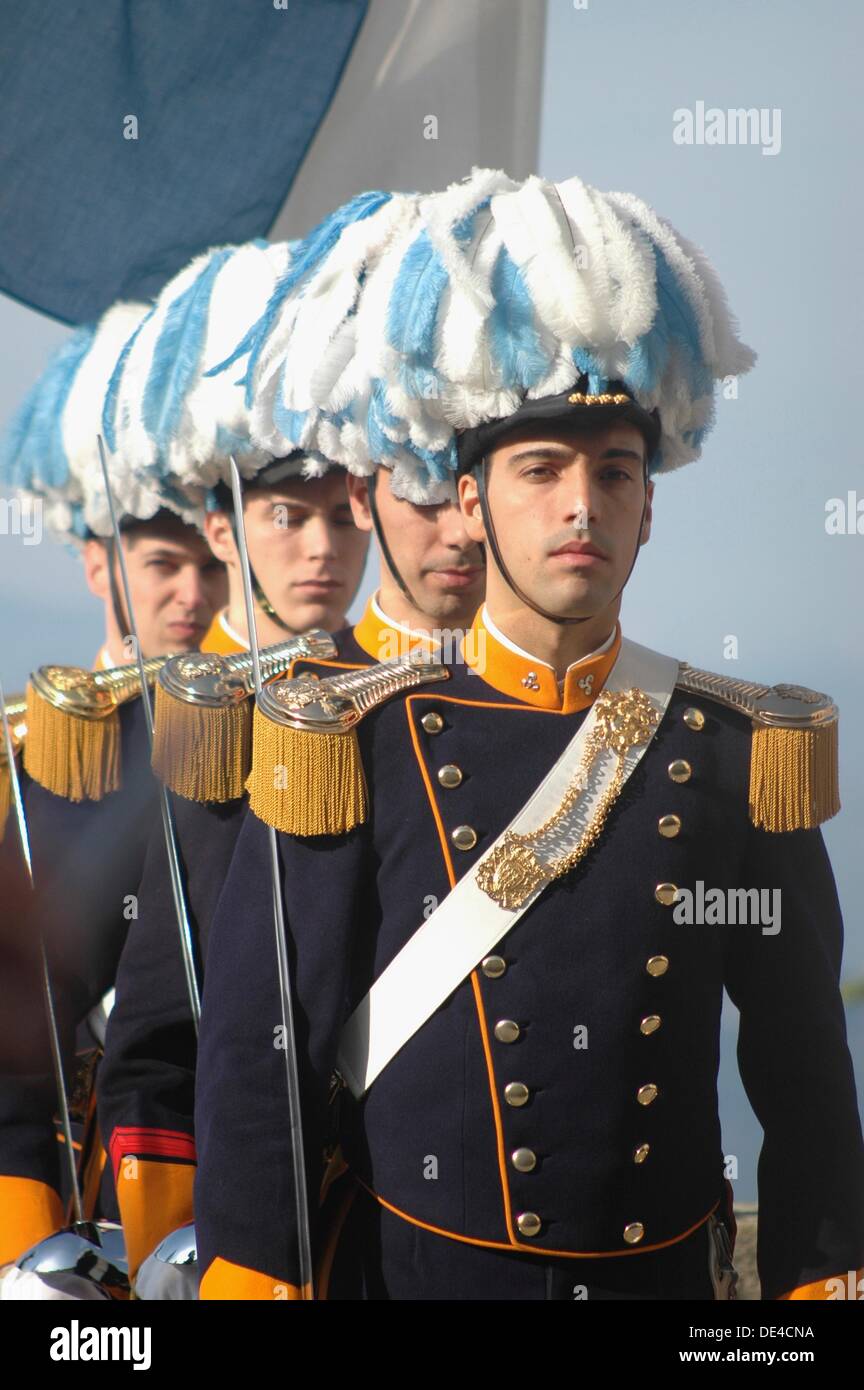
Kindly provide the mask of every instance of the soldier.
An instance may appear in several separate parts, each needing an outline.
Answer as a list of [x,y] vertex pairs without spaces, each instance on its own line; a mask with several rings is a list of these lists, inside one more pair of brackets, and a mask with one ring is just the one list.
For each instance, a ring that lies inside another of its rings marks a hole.
[[[163,840],[154,834],[138,893],[139,919],[122,956],[100,1078],[100,1125],[109,1140],[132,1275],[169,1232],[193,1220],[194,1142],[193,1104],[196,1042],[171,911],[171,884]],[[355,628],[334,634],[338,657],[322,662],[306,657],[291,664],[289,675],[313,673],[323,677],[397,656],[428,638],[434,644],[442,633],[467,629],[482,591],[483,564],[454,502],[425,509],[392,496],[386,474],[378,484],[379,508],[390,533],[389,564],[382,559],[381,586],[369,601]],[[178,802],[178,828],[200,963],[206,963],[211,917],[248,804],[245,800],[217,803]],[[390,565],[414,587],[409,606]],[[361,522],[370,518],[360,494],[354,502]],[[432,612],[425,617],[416,602],[424,602],[427,584]],[[467,603],[462,578],[470,578]],[[395,611],[410,624],[389,617]]]
[[[327,459],[286,446],[285,455],[274,460],[249,446],[249,416],[238,389],[210,393],[203,405],[210,365],[228,350],[227,331],[237,323],[236,282],[223,295],[217,280],[208,303],[207,347],[175,413],[175,433],[162,443],[171,468],[165,484],[196,492],[213,482],[213,459],[197,465],[188,448],[190,416],[207,441],[230,429],[244,472],[244,527],[252,572],[259,642],[267,644],[321,625],[334,631],[334,650],[328,659],[298,661],[291,669],[331,674],[399,655],[434,633],[467,627],[483,594],[483,563],[453,500],[424,508],[393,496],[385,478],[371,504],[365,479],[349,478],[352,524],[343,468],[327,469]],[[167,1233],[192,1220],[194,1165],[193,1095],[196,1041],[172,913],[171,877],[163,836],[154,831],[137,894],[138,919],[124,951],[100,1079],[100,1124],[109,1141],[132,1276]],[[177,795],[175,814],[199,969],[205,964],[209,924],[247,804],[241,793],[245,773],[226,791],[223,768],[236,762],[238,734],[218,745],[213,729],[202,727],[193,740],[172,735],[175,723],[183,729],[184,711],[166,701],[159,689],[156,738],[160,770]],[[226,653],[245,649],[247,637],[232,499],[224,480],[217,482],[206,524],[208,540],[229,570],[230,602],[208,637],[208,649]],[[374,528],[381,552],[380,585],[355,628],[343,628],[344,614],[357,583],[366,534]],[[133,421],[140,412],[131,389],[129,401],[120,387],[121,413]],[[136,381],[134,352],[148,353],[146,341],[134,349],[123,378]],[[138,1294],[176,1297],[143,1279]],[[143,371],[134,390],[147,392]],[[159,372],[158,352],[148,370]]]
[[[345,614],[359,585],[366,551],[365,539],[354,525],[344,477],[340,470],[315,478],[302,478],[303,455],[276,460],[244,488],[244,521],[256,600],[259,644],[265,647],[314,628],[334,632],[344,626]],[[249,650],[242,584],[230,490],[222,483],[213,491],[213,505],[206,514],[205,531],[212,553],[225,564],[229,578],[229,603],[216,616],[205,649],[226,653]]]
[[[278,1035],[279,1003],[273,948],[268,822],[277,829],[293,986],[308,1191],[317,1192],[325,1146],[337,1139],[346,1171],[331,1189],[330,1223],[312,1220],[317,1297],[385,1299],[713,1299],[731,1294],[727,1238],[735,1238],[717,1109],[716,1079],[723,986],[740,1010],[739,1069],[761,1125],[759,1270],[764,1299],[827,1297],[826,1280],[864,1259],[864,1153],[838,983],[843,927],[819,823],[836,812],[836,711],[827,696],[700,672],[621,636],[620,596],[650,528],[655,476],[696,459],[712,420],[713,382],[752,366],[706,258],[634,196],[475,171],[469,181],[427,199],[417,228],[385,249],[351,306],[356,394],[318,402],[302,425],[308,448],[339,433],[347,466],[366,467],[334,414],[366,425],[365,453],[395,466],[392,485],[418,489],[458,466],[460,503],[470,535],[488,548],[487,599],[474,627],[486,639],[483,666],[472,643],[448,666],[417,668],[407,689],[382,667],[351,714],[318,696],[313,726],[303,682],[276,684],[260,705],[247,816],[212,926],[196,1088],[196,1218],[203,1298],[306,1298]],[[349,830],[321,835],[329,807],[337,739],[341,766],[354,754],[368,794]],[[295,757],[294,740],[320,740],[320,760],[303,791],[272,796],[274,765]],[[275,408],[286,418],[303,401],[302,370],[287,345]],[[759,901],[767,888],[782,894],[782,925],[715,905]],[[679,911],[701,884],[710,886],[715,908],[695,927]]]
[[[162,508],[155,516],[139,521],[126,516],[122,524],[125,557],[142,650],[147,657],[174,652],[196,650],[205,645],[227,586],[225,566],[215,556],[200,531],[167,508]],[[83,545],[82,559],[88,591],[103,602],[105,611],[105,640],[94,662],[94,670],[130,665],[135,660],[129,638],[130,625],[121,591],[119,564],[113,541],[91,536]]]
[[[192,1189],[195,1175],[194,1104],[195,1032],[190,1014],[177,938],[171,918],[171,882],[163,839],[154,833],[137,895],[139,916],[121,960],[100,1078],[100,1124],[109,1141],[132,1276],[167,1233],[193,1220]],[[459,634],[468,627],[482,593],[484,572],[478,547],[470,539],[455,503],[423,508],[393,496],[386,473],[378,482],[374,524],[364,484],[352,478],[352,505],[359,525],[384,537],[379,590],[372,595],[357,626],[334,634],[338,654],[331,660],[299,659],[289,668],[292,675],[315,673],[323,677],[399,656],[424,641],[439,642],[444,631]],[[229,802],[177,801],[177,819],[199,961],[205,964],[210,922],[248,802],[238,798]],[[141,1280],[147,1296],[178,1296],[155,1292],[151,1281]]]
[[[43,667],[29,696],[21,781],[34,866],[35,899],[29,898],[15,825],[7,823],[2,851],[2,877],[5,888],[2,1054],[0,1088],[0,1264],[5,1265],[64,1222],[61,1169],[53,1119],[57,1103],[38,975],[30,952],[37,929],[52,941],[59,1022],[68,1077],[72,1078],[76,1031],[81,1049],[80,1109],[85,1123],[80,1171],[86,1212],[113,1211],[110,1191],[100,1192],[104,1159],[92,1122],[95,1103],[90,1084],[95,1056],[104,1038],[105,1008],[129,919],[123,905],[143,856],[155,792],[140,704],[127,698],[138,683],[125,611],[114,544],[93,529],[96,516],[104,507],[93,462],[103,397],[118,352],[147,312],[146,306],[121,305],[108,312],[97,328],[81,328],[51,362],[11,427],[4,452],[3,479],[44,511],[48,525],[62,540],[80,546],[88,587],[105,605],[105,642],[97,657],[103,718],[89,722],[65,716],[70,687],[79,697],[96,690],[91,677],[72,668]],[[124,550],[145,658],[197,648],[226,593],[224,568],[209,551],[190,507],[183,516],[168,510],[158,488],[123,495],[120,511]]]

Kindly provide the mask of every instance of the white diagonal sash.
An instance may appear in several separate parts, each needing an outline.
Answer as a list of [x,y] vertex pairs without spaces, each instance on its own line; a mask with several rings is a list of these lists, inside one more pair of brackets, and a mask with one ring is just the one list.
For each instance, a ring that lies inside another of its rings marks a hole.
[[[360,1098],[393,1057],[542,894],[547,882],[540,883],[517,908],[503,908],[477,885],[477,872],[508,834],[524,834],[543,824],[561,805],[596,723],[596,701],[571,742],[512,822],[411,937],[371,987],[344,1026],[339,1043],[337,1066],[354,1097]],[[619,654],[602,691],[640,690],[649,698],[660,723],[679,675],[679,661],[622,638]],[[605,748],[595,757],[585,788],[555,845],[556,859],[576,846],[614,777],[619,757]],[[651,739],[629,748],[625,754],[621,787],[634,770],[650,744]]]

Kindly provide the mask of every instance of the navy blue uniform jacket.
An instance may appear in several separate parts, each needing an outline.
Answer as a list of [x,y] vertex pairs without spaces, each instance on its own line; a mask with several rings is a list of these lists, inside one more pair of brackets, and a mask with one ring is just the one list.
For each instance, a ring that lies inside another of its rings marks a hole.
[[[52,794],[21,771],[22,793],[31,847],[35,893],[31,894],[25,877],[14,811],[7,822],[0,859],[4,901],[0,977],[0,1250],[10,1260],[62,1223],[64,1175],[53,1117],[57,1109],[37,950],[39,931],[47,942],[67,1082],[74,1071],[76,1030],[114,981],[121,950],[135,910],[132,904],[157,803],[141,701],[120,706],[122,786],[99,801],[72,802]],[[116,1217],[112,1184],[104,1181],[98,1209]]]
[[[549,886],[497,948],[504,970],[475,970],[392,1060],[359,1104],[343,1091],[338,1126],[344,1160],[361,1183],[404,1219],[458,1239],[515,1251],[631,1258],[684,1237],[724,1200],[724,1164],[716,1091],[723,987],[740,1010],[738,1058],[744,1086],[765,1134],[759,1165],[759,1271],[766,1300],[858,1266],[864,1261],[864,1151],[839,987],[842,927],[834,879],[819,830],[771,834],[754,828],[748,817],[749,719],[712,701],[676,691],[653,742],[613,807],[599,841],[575,869]],[[527,705],[458,665],[449,679],[394,698],[365,717],[358,732],[371,801],[368,821],[342,838],[279,838],[296,1014],[309,1190],[315,1200],[333,1113],[328,1097],[342,1023],[434,905],[510,822],[586,716]],[[281,1297],[300,1283],[283,1058],[275,1043],[279,1021],[266,827],[251,814],[245,820],[212,928],[199,1048],[196,1119],[199,1168],[195,1196],[202,1297]],[[695,889],[698,880],[711,887],[780,889],[781,931],[765,935],[758,925],[678,925],[654,892],[660,882]],[[533,1172],[517,1171],[510,1157],[524,1147],[538,1156]],[[504,1089],[514,1081],[528,1087],[528,1104],[508,1105]],[[664,839],[657,822],[668,813],[681,817],[681,833]],[[477,833],[474,848],[457,849],[452,832],[467,825]],[[526,1211],[540,1216],[537,1235],[523,1236],[516,1221]],[[667,769],[676,758],[691,763],[689,781],[673,782]],[[519,1025],[516,1041],[499,1041],[494,1026],[504,1019]],[[694,704],[706,715],[703,729],[691,729],[681,715]],[[447,764],[462,770],[458,786],[442,786],[437,773]],[[634,1246],[622,1234],[636,1222],[645,1232]],[[648,1034],[639,1025],[651,1014],[662,1022]],[[573,1047],[580,1026],[588,1046]]]
[[[183,968],[164,838],[160,824],[153,829],[138,893],[138,917],[127,939],[117,975],[115,1004],[108,1023],[104,1057],[99,1072],[99,1120],[114,1173],[131,1274],[167,1233],[192,1220],[192,1187],[195,1159],[194,1120],[194,1084],[197,1044]],[[200,981],[207,955],[209,928],[248,804],[246,797],[221,804],[199,804],[177,796],[172,801]],[[338,655],[331,664],[316,666],[324,675],[351,665],[369,665],[370,657],[356,642],[350,629],[334,634]],[[308,663],[295,663],[298,674]]]

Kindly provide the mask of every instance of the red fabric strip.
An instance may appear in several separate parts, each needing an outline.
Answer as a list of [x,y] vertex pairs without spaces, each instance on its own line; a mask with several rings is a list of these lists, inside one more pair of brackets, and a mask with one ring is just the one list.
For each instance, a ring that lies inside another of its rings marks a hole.
[[174,1158],[194,1163],[197,1157],[194,1138],[183,1132],[154,1128],[118,1128],[113,1131],[109,1147],[114,1175],[116,1180],[121,1159],[130,1155],[140,1157],[153,1156]]

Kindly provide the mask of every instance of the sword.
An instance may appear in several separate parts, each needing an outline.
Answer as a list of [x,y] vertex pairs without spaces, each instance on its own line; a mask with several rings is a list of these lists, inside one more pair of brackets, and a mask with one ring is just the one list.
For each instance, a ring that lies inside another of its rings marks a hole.
[[[65,1154],[69,1175],[74,1219],[77,1224],[83,1222],[83,1211],[80,1188],[73,1147],[69,1109],[63,1073],[63,1068],[53,991],[44,936],[40,930],[39,939],[42,987],[48,1026],[50,1047],[61,1122],[65,1143]],[[23,855],[31,888],[34,883],[30,842],[4,693],[0,682],[0,712],[3,728],[3,744],[8,762],[16,821]]]
[[[180,861],[175,822],[167,788],[159,781],[159,800],[184,970],[194,1028],[197,1036],[200,1017],[200,993],[185,891]],[[97,434],[98,448],[131,634],[133,640],[141,686],[141,695],[150,750],[152,756],[154,736],[154,724],[149,685],[146,677],[144,657],[138,637],[123,546],[110,483],[106,456],[102,436]]]
[[[301,1299],[313,1299],[311,1241],[300,1101],[300,1092],[289,965],[287,956],[285,921],[276,830],[268,825],[275,939],[282,1018],[292,1157],[295,1179],[295,1192],[298,1234]],[[230,455],[231,483],[236,524],[236,538],[240,559],[248,633],[256,699],[261,699],[262,684],[250,565],[246,540],[240,475],[234,457]]]

